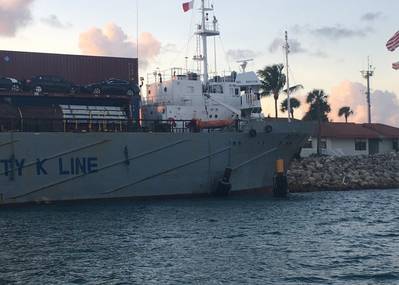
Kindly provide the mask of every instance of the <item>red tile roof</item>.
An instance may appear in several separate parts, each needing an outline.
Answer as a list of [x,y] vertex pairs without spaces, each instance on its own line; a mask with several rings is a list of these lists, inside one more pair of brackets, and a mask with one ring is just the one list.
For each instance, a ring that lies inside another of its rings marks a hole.
[[[395,138],[399,138],[399,128],[397,128],[381,124],[366,124],[344,123],[322,123],[321,130],[321,136],[326,138],[347,139],[370,139]],[[316,135],[317,133],[317,127],[316,129]]]
[[366,128],[370,129],[377,132],[383,136],[387,138],[399,138],[399,128],[394,127],[382,124],[364,124],[363,126]]

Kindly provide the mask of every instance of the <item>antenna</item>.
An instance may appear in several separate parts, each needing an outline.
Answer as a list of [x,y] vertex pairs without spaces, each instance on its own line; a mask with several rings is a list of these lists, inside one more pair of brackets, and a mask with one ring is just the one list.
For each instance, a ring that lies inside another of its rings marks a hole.
[[288,118],[288,122],[291,122],[291,110],[290,91],[289,72],[289,67],[288,56],[290,52],[290,46],[288,40],[288,33],[289,32],[285,31],[285,47],[284,45],[286,60],[286,71],[287,89],[287,104]]
[[370,78],[372,78],[374,75],[375,69],[371,63],[370,62],[370,57],[368,57],[368,59],[367,70],[362,70],[361,73],[364,79],[365,78],[367,82],[367,89],[366,93],[367,97],[368,113],[368,123],[370,124],[372,123],[371,116],[371,97]]
[[253,59],[243,59],[245,60],[240,60],[236,62],[239,63],[240,63],[240,67],[241,67],[243,73],[247,72],[246,71],[246,68],[249,62],[251,62],[255,60]]

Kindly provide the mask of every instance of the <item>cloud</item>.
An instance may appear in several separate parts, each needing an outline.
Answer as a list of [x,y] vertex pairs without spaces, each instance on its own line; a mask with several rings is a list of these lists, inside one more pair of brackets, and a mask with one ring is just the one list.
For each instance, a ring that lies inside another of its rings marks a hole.
[[310,33],[318,37],[322,37],[333,40],[338,40],[357,37],[360,38],[366,37],[367,35],[373,31],[372,28],[368,27],[360,29],[351,29],[343,27],[342,27],[338,25],[336,26],[326,26],[318,28],[312,29],[311,28]]
[[[344,81],[333,88],[329,97],[329,101],[331,105],[332,109],[330,116],[335,122],[343,121],[343,118],[338,118],[338,112],[341,107],[346,106],[350,106],[354,111],[354,115],[348,120],[359,123],[366,123],[368,119],[366,95],[365,94],[366,87],[362,84],[348,81]],[[378,123],[383,123],[395,126],[399,126],[399,100],[396,94],[388,91],[376,90],[371,94],[372,108],[372,121]]]
[[363,15],[362,14],[361,20],[367,22],[373,22],[383,17],[383,14],[380,12],[371,12],[367,13]]
[[[102,29],[94,27],[85,32],[81,33],[79,39],[79,47],[83,54],[94,55],[124,57],[136,57],[137,53],[137,43],[129,39],[127,34],[122,29],[122,28],[113,23],[109,23]],[[139,54],[140,68],[144,69],[148,66],[149,62],[155,58],[161,52],[161,43],[150,33],[144,32],[139,37]]]
[[312,27],[308,25],[299,26],[301,25],[296,25],[292,27],[292,31],[297,34],[306,34],[304,33],[310,34],[319,38],[325,38],[331,40],[337,40],[353,38],[363,38],[373,32],[373,29],[370,27],[365,27],[356,29],[354,28],[350,28],[344,27],[340,25],[329,26],[317,27]]
[[[302,47],[302,45],[298,40],[294,39],[290,39],[289,41],[290,49],[291,53],[306,53],[307,51],[306,49]],[[284,40],[281,38],[275,38],[272,42],[269,47],[269,52],[274,53],[278,51],[283,49],[283,47],[285,44],[285,40]]]
[[70,23],[62,23],[58,17],[56,15],[52,14],[47,17],[43,18],[41,18],[41,22],[51,27],[61,29],[68,28],[72,26],[72,24]]
[[34,0],[0,0],[0,36],[13,37],[17,32],[21,28],[27,25],[31,21],[32,17],[30,8]]
[[261,55],[261,53],[253,50],[247,49],[231,49],[227,51],[227,56],[233,60],[242,60],[255,58]]
[[[325,58],[329,56],[326,52],[319,50],[315,51],[311,51],[303,47],[302,46],[301,42],[300,42],[296,39],[290,39],[289,42],[290,48],[290,52],[293,54],[298,54],[303,53],[301,54],[306,54],[313,57]],[[273,53],[277,52],[281,50],[285,44],[285,40],[281,38],[275,38],[269,46],[269,52]]]
[[162,45],[161,49],[161,53],[179,53],[179,50],[177,45],[172,43],[170,43]]

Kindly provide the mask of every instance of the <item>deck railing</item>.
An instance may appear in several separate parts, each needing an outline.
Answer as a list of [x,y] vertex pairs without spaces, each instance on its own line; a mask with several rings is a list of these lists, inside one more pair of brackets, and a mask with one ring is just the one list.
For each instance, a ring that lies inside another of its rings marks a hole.
[[43,118],[26,118],[22,119],[8,118],[0,118],[0,132],[76,132],[80,133],[99,132],[144,132],[167,133],[184,133],[201,132],[205,131],[210,132],[223,130],[227,128],[239,130],[241,122],[237,121],[230,126],[227,126],[223,128],[205,128],[199,129],[193,120],[169,120],[165,121],[159,120],[140,120],[136,121],[132,120],[98,119],[97,120],[79,119],[65,119]]

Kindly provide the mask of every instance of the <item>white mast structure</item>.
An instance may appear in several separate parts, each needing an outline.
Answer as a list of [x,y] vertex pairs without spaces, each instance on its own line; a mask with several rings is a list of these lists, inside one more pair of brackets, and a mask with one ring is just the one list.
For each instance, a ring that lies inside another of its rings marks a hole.
[[208,56],[207,41],[207,37],[217,36],[221,34],[220,33],[217,29],[217,22],[216,18],[214,18],[213,25],[213,30],[207,28],[207,23],[209,19],[209,12],[213,11],[213,6],[209,7],[205,7],[205,0],[201,0],[201,7],[200,11],[201,11],[202,20],[201,25],[198,25],[198,31],[195,33],[202,38],[202,45],[203,53],[202,58],[203,62],[204,76],[203,74],[204,85],[207,86],[209,80],[208,67]]
[[371,112],[371,95],[370,80],[374,75],[375,69],[370,62],[370,57],[368,57],[367,70],[365,70],[361,71],[362,76],[366,79],[367,83],[367,92],[366,90],[367,100],[368,118],[368,124],[370,124],[372,123]]
[[286,71],[287,89],[287,104],[288,118],[288,122],[291,122],[291,110],[290,91],[289,72],[289,65],[288,56],[290,52],[290,47],[288,41],[288,33],[289,32],[285,31],[285,43],[284,50],[285,48],[286,66]]

